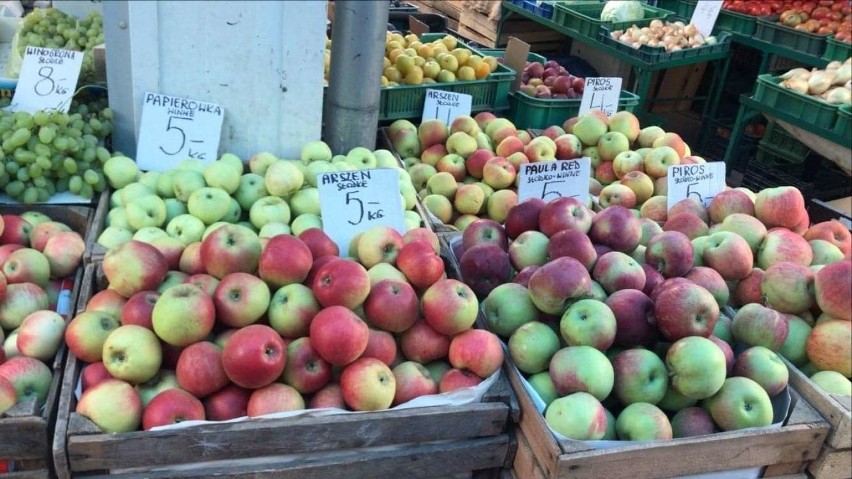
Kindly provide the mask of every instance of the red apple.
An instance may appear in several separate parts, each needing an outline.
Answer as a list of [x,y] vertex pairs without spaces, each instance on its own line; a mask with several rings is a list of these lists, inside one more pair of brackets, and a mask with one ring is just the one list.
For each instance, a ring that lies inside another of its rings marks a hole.
[[366,269],[360,264],[354,261],[346,259],[339,259],[335,261],[331,261],[320,268],[313,279],[311,287],[318,302],[324,307],[335,306],[343,306],[349,309],[354,309],[361,305],[367,297],[370,291],[370,279]]
[[280,376],[284,369],[286,361],[286,354],[284,342],[275,330],[266,325],[254,324],[237,330],[229,339],[222,350],[222,364],[229,379],[238,386],[255,389],[270,384]]
[[503,352],[501,340],[493,333],[480,329],[471,329],[457,335],[452,339],[449,350],[449,360],[453,368],[469,370],[480,377],[487,378],[499,369],[503,360]]
[[446,357],[448,353],[451,340],[449,336],[442,334],[438,332],[424,320],[420,319],[410,328],[402,333],[400,337],[400,348],[405,358],[423,364]]
[[647,347],[653,345],[657,337],[656,321],[654,315],[654,305],[649,297],[641,291],[629,289],[614,292],[606,298],[606,303],[615,315],[617,326],[614,344],[625,347],[645,346]]
[[561,197],[546,204],[541,210],[539,214],[538,221],[539,228],[541,232],[550,237],[563,230],[568,229],[584,233],[589,232],[593,222],[593,213],[589,210],[587,206],[577,199],[572,197]]
[[257,389],[252,392],[246,407],[248,417],[254,417],[281,412],[294,411],[300,410],[305,408],[304,400],[297,390],[291,386],[279,383],[273,383]]
[[206,418],[211,421],[223,421],[242,417],[247,415],[247,405],[252,391],[233,384],[230,384],[208,396],[203,401]]
[[642,233],[639,219],[627,208],[613,204],[594,216],[589,233],[590,238],[593,243],[605,245],[617,251],[628,253],[634,250],[639,243]]
[[654,311],[658,328],[663,336],[670,341],[676,341],[687,336],[698,336],[707,337],[711,335],[719,315],[719,307],[714,297],[705,289],[691,282],[687,282],[662,289],[655,300]]
[[403,281],[389,279],[380,281],[372,287],[363,307],[366,318],[373,326],[392,332],[400,333],[412,326],[419,316],[419,299],[411,285]]
[[426,322],[439,333],[452,336],[470,328],[475,322],[479,309],[479,303],[472,289],[460,281],[453,279],[441,279],[428,288],[421,297],[421,309]]
[[108,251],[104,258],[103,269],[111,288],[125,298],[129,298],[138,291],[156,290],[165,277],[168,267],[166,260],[156,248],[140,241],[132,240]]
[[120,320],[122,325],[133,324],[139,325],[153,330],[152,319],[151,319],[153,308],[160,296],[160,293],[153,291],[140,291],[129,298],[121,309]]
[[412,285],[421,290],[429,287],[441,278],[444,273],[444,262],[429,242],[422,240],[416,240],[404,245],[401,249],[397,257],[396,266],[405,276]]
[[203,398],[227,385],[229,381],[224,369],[222,361],[222,350],[212,342],[202,341],[190,345],[183,349],[179,357],[175,371],[178,383],[181,388],[199,398]]
[[276,289],[291,283],[300,283],[304,281],[313,263],[313,256],[311,251],[304,241],[297,237],[289,235],[278,235],[270,238],[260,255],[258,267],[258,275],[272,288]]
[[339,254],[339,249],[335,242],[320,228],[310,228],[298,234],[298,238],[303,241],[310,250],[314,260],[323,256],[330,256],[337,257]]
[[340,378],[341,391],[345,403],[355,411],[372,411],[386,409],[392,404],[396,389],[396,382],[392,370],[383,362],[374,358],[361,358],[350,364],[343,371]]
[[480,377],[469,371],[452,368],[443,375],[439,383],[439,393],[445,393],[464,388],[476,386],[484,380]]
[[156,427],[188,421],[205,419],[205,410],[203,404],[191,394],[181,389],[168,389],[156,395],[149,403],[143,412],[142,421],[142,427],[146,431]]
[[572,301],[586,297],[591,294],[591,278],[584,265],[572,257],[561,257],[553,260],[540,267],[534,272],[529,281],[529,290],[532,301],[542,312],[550,314],[562,314]]
[[325,308],[318,313],[311,322],[309,335],[311,344],[320,356],[333,365],[341,366],[351,363],[361,356],[367,346],[369,331],[368,325],[352,311],[342,306],[331,306]]

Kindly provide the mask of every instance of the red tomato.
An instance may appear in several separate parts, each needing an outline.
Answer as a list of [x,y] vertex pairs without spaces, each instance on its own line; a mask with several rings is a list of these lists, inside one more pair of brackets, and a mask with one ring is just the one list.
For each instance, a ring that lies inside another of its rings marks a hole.
[[822,20],[831,14],[831,10],[825,7],[821,6],[814,9],[811,13],[811,18],[818,20]]

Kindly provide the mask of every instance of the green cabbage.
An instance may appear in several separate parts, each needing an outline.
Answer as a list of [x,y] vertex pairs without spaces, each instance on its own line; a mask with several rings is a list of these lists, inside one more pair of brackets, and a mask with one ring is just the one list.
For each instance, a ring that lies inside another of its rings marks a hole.
[[600,19],[607,22],[628,22],[644,19],[644,12],[642,2],[635,0],[609,0],[605,5],[601,14]]

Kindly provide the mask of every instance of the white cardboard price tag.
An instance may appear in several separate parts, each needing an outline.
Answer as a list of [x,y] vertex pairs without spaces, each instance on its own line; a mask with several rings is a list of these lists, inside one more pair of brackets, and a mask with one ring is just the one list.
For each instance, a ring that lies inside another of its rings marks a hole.
[[619,102],[622,82],[622,78],[618,77],[595,77],[591,78],[586,78],[584,90],[579,110],[578,115],[582,115],[591,109],[597,109],[603,111],[606,115],[611,116],[617,111]]
[[389,226],[401,233],[406,231],[403,209],[400,197],[399,178],[399,170],[392,168],[373,169],[326,173],[319,175],[318,186],[323,229],[338,246],[341,256],[347,256],[350,242],[357,234],[378,226]]
[[472,95],[433,89],[427,89],[421,121],[421,123],[430,119],[438,119],[442,120],[449,126],[455,118],[459,116],[470,115],[472,104]]
[[25,52],[17,85],[9,110],[14,111],[23,111],[31,113],[41,110],[51,111],[68,112],[77,84],[83,59],[83,53],[69,50],[27,46]]
[[715,196],[725,189],[726,168],[724,162],[710,162],[702,164],[673,165],[669,167],[667,177],[667,210],[671,209],[676,203],[686,198],[692,198],[701,202],[706,208]]
[[547,202],[563,196],[574,197],[584,203],[588,202],[591,161],[587,156],[574,160],[564,160],[530,163],[521,165],[518,189],[518,202],[531,198],[540,198]]
[[137,150],[137,162],[142,170],[163,171],[188,158],[192,158],[208,163],[217,159],[224,112],[224,108],[216,104],[185,98],[145,92],[143,98],[143,104]]
[[706,37],[711,35],[723,3],[721,0],[703,0],[698,2],[694,11],[690,22],[696,26],[701,34]]

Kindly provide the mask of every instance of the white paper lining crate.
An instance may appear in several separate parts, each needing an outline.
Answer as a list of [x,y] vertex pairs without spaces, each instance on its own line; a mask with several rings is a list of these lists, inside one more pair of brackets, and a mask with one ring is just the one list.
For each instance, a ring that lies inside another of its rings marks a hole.
[[[503,372],[481,402],[452,406],[440,406],[314,417],[258,419],[232,423],[219,423],[172,430],[105,434],[90,421],[74,412],[76,405],[75,389],[83,363],[69,354],[62,386],[53,451],[58,478],[79,477],[162,478],[220,476],[287,479],[328,478],[424,478],[463,473],[478,478],[497,478],[511,465],[512,441],[507,427],[511,414],[511,390]],[[105,284],[100,265],[88,265],[76,310],[83,311],[89,298]]]
[[791,364],[787,362],[790,373],[790,382],[811,405],[827,420],[831,427],[819,456],[808,465],[808,472],[816,479],[842,479],[852,477],[852,421],[851,417],[852,403],[852,397],[827,393]]
[[[49,366],[54,374],[43,409],[39,409],[34,400],[17,404],[0,415],[0,460],[10,460],[14,471],[3,477],[18,478],[52,478],[53,464],[50,452],[50,445],[57,414],[57,409],[67,349],[63,342]],[[0,214],[20,214],[27,211],[38,211],[48,215],[51,219],[64,223],[85,238],[89,235],[93,209],[82,206],[42,205],[1,204]],[[83,272],[82,264],[73,278],[73,288],[69,297],[69,315],[73,313]]]

